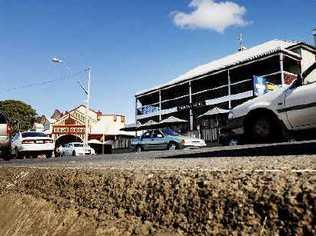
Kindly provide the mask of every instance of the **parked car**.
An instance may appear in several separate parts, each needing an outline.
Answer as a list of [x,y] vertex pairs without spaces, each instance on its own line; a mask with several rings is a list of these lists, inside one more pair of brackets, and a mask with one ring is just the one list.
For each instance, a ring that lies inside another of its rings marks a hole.
[[286,134],[316,129],[316,63],[315,63],[300,76],[290,86],[281,88],[256,98],[250,100],[232,109],[229,115],[228,126],[230,132],[241,137],[245,140],[253,142],[268,142],[282,140]]
[[96,155],[95,150],[88,145],[85,146],[83,143],[77,142],[73,142],[66,144],[60,149],[61,156],[77,156],[92,155]]
[[144,133],[141,137],[133,139],[131,143],[132,148],[138,152],[149,150],[173,150],[187,148],[194,148],[205,147],[206,145],[205,141],[201,139],[193,138],[181,135],[169,128],[163,129],[157,129],[148,131]]
[[10,148],[10,143],[11,127],[9,121],[7,117],[4,113],[0,112],[0,151],[2,156],[6,158],[8,156]]
[[25,157],[42,155],[46,155],[47,159],[52,157],[55,146],[53,139],[49,137],[45,134],[41,132],[28,131],[26,132],[19,132],[14,135],[11,141],[11,154],[16,156],[14,157],[18,158]]

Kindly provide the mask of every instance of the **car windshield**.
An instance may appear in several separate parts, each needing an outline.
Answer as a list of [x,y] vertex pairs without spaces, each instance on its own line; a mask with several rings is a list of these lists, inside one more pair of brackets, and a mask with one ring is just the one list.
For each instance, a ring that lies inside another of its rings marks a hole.
[[7,118],[5,117],[6,116],[0,113],[0,124],[6,124],[7,122]]
[[49,137],[45,134],[40,132],[25,132],[23,133],[22,134],[22,138],[33,137]]
[[162,130],[165,135],[174,136],[179,136],[179,134],[173,130],[169,128],[164,129]]
[[83,147],[85,145],[81,144],[74,144],[74,147]]

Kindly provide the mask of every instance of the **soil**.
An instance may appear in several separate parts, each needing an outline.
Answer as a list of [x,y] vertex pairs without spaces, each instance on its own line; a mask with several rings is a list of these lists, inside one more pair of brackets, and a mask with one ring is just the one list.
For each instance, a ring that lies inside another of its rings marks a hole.
[[[286,160],[286,167],[278,171],[258,171],[248,163],[229,170],[220,171],[194,168],[157,170],[142,168],[127,169],[95,168],[82,168],[38,167],[34,168],[26,167],[0,167],[0,235],[197,235],[236,235],[316,235],[316,190],[315,163],[313,157],[303,157],[308,160],[299,167],[312,169],[308,171],[293,171],[293,166]],[[262,160],[260,166],[264,165]]]

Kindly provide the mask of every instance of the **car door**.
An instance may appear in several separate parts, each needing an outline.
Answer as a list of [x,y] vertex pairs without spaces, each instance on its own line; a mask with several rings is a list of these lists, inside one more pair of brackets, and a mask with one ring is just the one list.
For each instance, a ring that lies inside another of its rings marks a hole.
[[152,139],[151,135],[151,131],[149,131],[145,132],[142,136],[141,141],[140,143],[143,149],[146,150],[153,150]]
[[316,128],[316,82],[312,83],[306,84],[300,86],[289,88],[286,94],[285,101],[285,108],[282,110],[287,113],[287,117],[289,121],[293,128],[298,130],[303,129]]
[[156,150],[163,150],[167,149],[167,145],[168,145],[166,141],[165,136],[158,130],[156,130],[152,132],[152,140],[153,148]]

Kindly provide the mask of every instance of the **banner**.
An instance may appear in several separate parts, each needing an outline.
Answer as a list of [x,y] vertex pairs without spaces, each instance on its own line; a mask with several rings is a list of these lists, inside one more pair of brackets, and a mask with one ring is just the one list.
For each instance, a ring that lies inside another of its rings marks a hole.
[[258,76],[253,76],[254,95],[255,96],[261,96],[268,92],[267,86],[267,82],[265,78]]
[[142,114],[148,114],[152,113],[157,112],[159,111],[159,107],[155,107],[150,105],[147,105],[142,108],[143,110]]

